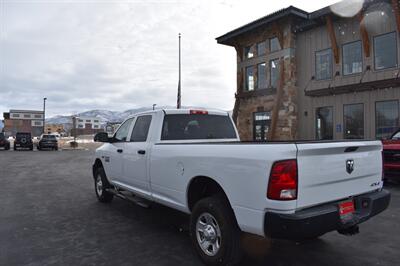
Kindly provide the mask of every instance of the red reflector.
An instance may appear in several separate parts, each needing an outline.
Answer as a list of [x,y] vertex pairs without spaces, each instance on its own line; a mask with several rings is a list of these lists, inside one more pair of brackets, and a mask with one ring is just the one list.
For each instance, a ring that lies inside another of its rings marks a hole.
[[268,185],[267,196],[269,199],[278,200],[292,200],[297,199],[297,160],[293,159],[294,160],[288,160],[275,162],[272,167]]
[[208,111],[202,110],[190,110],[190,114],[202,114],[207,115],[208,113]]
[[354,213],[355,210],[353,201],[351,200],[349,201],[343,202],[339,204],[339,212],[341,216],[344,215],[351,213]]

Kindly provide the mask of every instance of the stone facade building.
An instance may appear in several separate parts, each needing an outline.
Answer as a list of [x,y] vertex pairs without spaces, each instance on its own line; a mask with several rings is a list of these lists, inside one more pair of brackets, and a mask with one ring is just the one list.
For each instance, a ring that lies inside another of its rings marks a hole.
[[371,0],[367,1],[343,1],[331,6],[310,13],[291,6],[266,16],[216,38],[218,43],[234,47],[237,53],[237,86],[236,99],[233,115],[242,140],[254,140],[258,141],[273,140],[316,139],[367,139],[388,137],[399,125],[399,104],[400,98],[399,39],[400,23],[399,0]]

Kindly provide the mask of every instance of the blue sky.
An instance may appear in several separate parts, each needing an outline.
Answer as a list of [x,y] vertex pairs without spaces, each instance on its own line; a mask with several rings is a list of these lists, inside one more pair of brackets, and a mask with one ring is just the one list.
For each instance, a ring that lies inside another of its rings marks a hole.
[[47,107],[49,116],[79,112],[91,109],[123,110],[151,105],[155,103],[159,105],[175,105],[178,74],[178,33],[182,32],[182,97],[183,105],[210,107],[228,110],[233,109],[236,86],[236,56],[233,48],[216,44],[215,38],[233,29],[291,4],[309,12],[337,2],[328,0],[314,1],[261,1],[249,0],[149,1],[35,0],[0,0],[0,113],[9,109],[42,109],[42,97],[48,97]]

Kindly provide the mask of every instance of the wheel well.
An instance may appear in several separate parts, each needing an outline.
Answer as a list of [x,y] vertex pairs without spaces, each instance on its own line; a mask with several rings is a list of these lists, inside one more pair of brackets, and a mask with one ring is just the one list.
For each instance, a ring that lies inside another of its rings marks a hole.
[[200,200],[207,197],[214,195],[219,194],[226,198],[227,202],[229,203],[228,197],[227,196],[222,188],[217,182],[212,179],[208,177],[207,177],[199,176],[201,177],[196,177],[190,182],[187,193],[188,206],[191,212],[196,203]]
[[101,160],[97,158],[95,161],[95,162],[92,168],[93,178],[95,178],[95,170],[100,167],[103,168],[103,166]]

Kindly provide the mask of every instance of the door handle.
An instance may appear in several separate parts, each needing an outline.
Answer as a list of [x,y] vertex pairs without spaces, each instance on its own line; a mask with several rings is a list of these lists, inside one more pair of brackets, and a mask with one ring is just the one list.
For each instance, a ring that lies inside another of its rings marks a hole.
[[118,154],[119,153],[122,153],[124,151],[121,149],[117,149]]
[[138,150],[138,152],[136,153],[143,155],[147,152],[144,150]]

